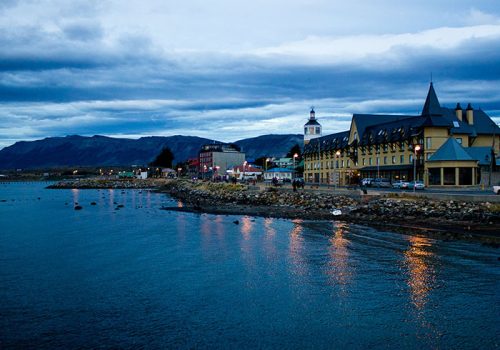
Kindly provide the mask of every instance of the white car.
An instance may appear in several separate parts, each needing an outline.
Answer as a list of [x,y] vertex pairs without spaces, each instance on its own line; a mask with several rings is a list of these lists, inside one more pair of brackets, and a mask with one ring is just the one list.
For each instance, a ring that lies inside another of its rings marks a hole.
[[401,189],[406,189],[408,188],[409,182],[400,180],[396,181],[392,184],[393,189],[394,188]]
[[411,181],[413,182],[409,182],[408,186],[408,190],[409,189],[413,190],[415,186],[415,190],[424,190],[425,186],[423,182],[421,181]]
[[493,186],[493,192],[497,194],[498,195],[500,195],[500,185],[496,186]]

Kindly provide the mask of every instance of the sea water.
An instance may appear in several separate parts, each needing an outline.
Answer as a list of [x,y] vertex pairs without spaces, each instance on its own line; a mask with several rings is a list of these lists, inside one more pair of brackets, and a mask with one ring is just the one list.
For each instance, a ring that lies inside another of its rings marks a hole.
[[[500,291],[499,249],[463,241],[446,242],[425,237],[380,231],[368,227],[332,221],[315,222],[242,216],[213,215],[167,211],[160,208],[183,205],[166,195],[144,190],[47,190],[44,183],[0,184],[0,348],[7,348],[253,348],[410,348],[476,348],[489,349],[499,347],[500,323]],[[83,210],[73,210],[77,202]]]

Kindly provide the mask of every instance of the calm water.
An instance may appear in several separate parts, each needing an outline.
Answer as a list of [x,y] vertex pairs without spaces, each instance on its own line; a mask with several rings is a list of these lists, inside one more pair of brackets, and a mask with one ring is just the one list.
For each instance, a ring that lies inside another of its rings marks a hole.
[[[163,205],[178,205],[175,201],[163,195],[134,190],[44,190],[45,184],[0,184],[0,214],[0,348],[67,348],[123,347],[174,348],[424,348],[498,348],[500,332],[500,292],[499,249],[463,242],[443,242],[425,238],[377,231],[366,227],[328,222],[317,223],[236,216],[221,216],[161,211]],[[74,201],[85,207],[80,211],[73,210]]]

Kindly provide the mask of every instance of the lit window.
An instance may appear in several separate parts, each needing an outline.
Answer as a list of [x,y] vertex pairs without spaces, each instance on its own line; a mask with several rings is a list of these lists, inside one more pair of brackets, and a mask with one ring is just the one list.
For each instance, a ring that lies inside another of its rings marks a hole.
[[432,147],[432,139],[431,137],[427,137],[426,140],[426,148],[429,149]]
[[347,163],[347,167],[350,167],[350,161],[348,158]]
[[396,164],[396,156],[392,156],[392,164]]
[[364,167],[365,163],[365,158],[363,158],[362,160],[362,164]]
[[369,158],[369,165],[372,165],[372,158]]
[[384,156],[384,164],[387,164],[387,156]]
[[316,127],[316,134],[320,134],[321,133],[320,128],[321,127]]

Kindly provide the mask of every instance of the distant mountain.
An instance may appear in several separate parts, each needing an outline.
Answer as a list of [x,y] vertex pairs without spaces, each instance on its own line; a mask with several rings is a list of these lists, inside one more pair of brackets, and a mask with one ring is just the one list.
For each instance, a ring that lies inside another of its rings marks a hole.
[[[197,156],[202,145],[214,142],[214,140],[190,136],[152,137],[145,137],[138,139],[127,139],[98,136],[88,137],[73,135],[72,136],[47,138],[34,141],[22,141],[0,150],[0,169],[27,169],[84,166],[109,166],[132,165],[145,165],[154,159],[164,147],[169,147],[175,156],[174,162],[184,161]],[[260,156],[284,156],[295,143],[302,144],[302,135],[266,135],[254,138],[241,140],[236,142],[247,154],[247,158],[256,158]]]
[[303,142],[303,135],[297,134],[276,135],[273,134],[269,135],[265,135],[241,140],[234,142],[241,147],[243,152],[245,152],[247,158],[257,158],[263,156],[284,157],[295,144],[299,144],[302,148]]

